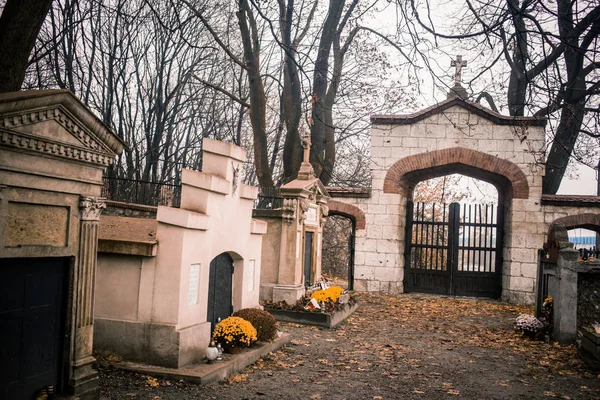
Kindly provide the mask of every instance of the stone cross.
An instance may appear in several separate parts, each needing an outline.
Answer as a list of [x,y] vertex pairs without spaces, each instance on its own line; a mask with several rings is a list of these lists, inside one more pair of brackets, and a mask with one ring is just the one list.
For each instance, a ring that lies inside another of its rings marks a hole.
[[310,133],[309,131],[306,131],[304,136],[302,140],[302,142],[304,149],[304,153],[303,162],[308,163],[309,163],[310,151],[311,144]]
[[314,178],[314,170],[309,160],[310,156],[310,149],[311,145],[310,136],[310,131],[307,130],[302,140],[302,144],[304,148],[303,162],[301,164],[300,168],[298,172],[298,179],[303,180],[308,180]]
[[467,66],[467,62],[465,59],[463,62],[462,56],[458,55],[455,60],[451,60],[451,67],[455,67],[454,80],[454,84],[459,86],[462,80],[462,69]]

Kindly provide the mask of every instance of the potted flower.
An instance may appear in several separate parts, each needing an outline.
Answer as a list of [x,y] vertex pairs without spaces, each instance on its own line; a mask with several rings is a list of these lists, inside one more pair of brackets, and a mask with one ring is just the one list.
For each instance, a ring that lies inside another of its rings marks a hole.
[[240,353],[244,348],[249,346],[257,340],[257,332],[250,322],[238,317],[228,317],[221,321],[215,328],[213,335],[213,340],[218,343],[220,343],[224,350],[229,353]]
[[520,314],[516,319],[515,329],[520,332],[526,336],[533,338],[544,329],[544,324],[538,319],[535,316],[527,314]]

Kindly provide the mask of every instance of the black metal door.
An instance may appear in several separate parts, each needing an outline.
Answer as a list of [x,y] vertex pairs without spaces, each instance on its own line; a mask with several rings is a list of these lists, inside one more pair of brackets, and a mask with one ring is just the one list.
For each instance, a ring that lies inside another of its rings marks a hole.
[[313,232],[305,232],[304,255],[304,281],[306,286],[312,285],[311,272],[313,261],[312,257],[313,237]]
[[33,399],[35,392],[52,384],[58,391],[62,362],[62,342],[65,309],[64,298],[65,281],[67,268],[64,259],[0,259],[0,399]]
[[219,319],[223,319],[228,317],[233,313],[232,298],[232,282],[234,269],[233,264],[233,260],[230,255],[226,253],[222,253],[211,261],[210,265],[208,302],[207,321],[211,323],[211,333]]
[[431,293],[499,298],[501,294],[501,285],[503,221],[503,206],[468,204],[413,203],[409,202],[407,206],[407,220],[406,233],[407,245],[405,255],[406,274],[405,279],[405,289],[409,291]]

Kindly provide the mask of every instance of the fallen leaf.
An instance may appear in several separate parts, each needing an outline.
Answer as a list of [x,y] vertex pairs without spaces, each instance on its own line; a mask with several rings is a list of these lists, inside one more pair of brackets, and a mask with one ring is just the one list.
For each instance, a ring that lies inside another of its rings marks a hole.
[[311,394],[311,399],[321,399],[321,395],[317,393],[312,395]]
[[156,387],[160,385],[157,379],[153,377],[147,377],[146,385],[147,383],[147,385],[152,387]]
[[448,394],[453,395],[460,395],[460,391],[455,389],[449,389],[447,392]]

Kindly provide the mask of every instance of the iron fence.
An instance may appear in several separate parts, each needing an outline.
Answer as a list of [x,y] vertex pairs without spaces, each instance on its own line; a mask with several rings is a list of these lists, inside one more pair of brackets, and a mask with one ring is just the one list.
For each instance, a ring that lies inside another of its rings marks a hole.
[[254,209],[268,210],[272,210],[280,208],[283,206],[283,198],[278,187],[259,187],[259,190],[257,198],[254,203]]
[[114,201],[152,206],[164,206],[179,207],[181,199],[181,185],[177,185],[171,184],[121,178],[103,177],[102,196]]

